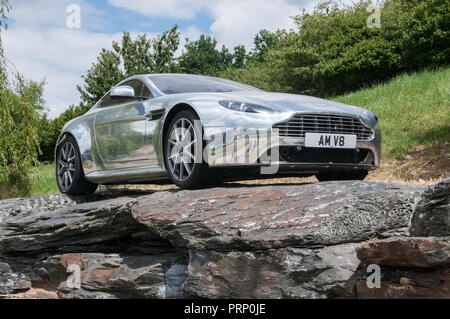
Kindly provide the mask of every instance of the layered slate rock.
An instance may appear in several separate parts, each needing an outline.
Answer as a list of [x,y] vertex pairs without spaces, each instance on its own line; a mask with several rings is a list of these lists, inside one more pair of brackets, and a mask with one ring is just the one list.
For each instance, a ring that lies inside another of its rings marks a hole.
[[357,297],[362,298],[443,298],[450,299],[450,255],[449,218],[450,178],[431,186],[423,194],[421,199],[416,208],[412,218],[409,233],[412,237],[399,236],[381,240],[374,240],[363,243],[361,247],[357,247],[357,255],[364,265],[373,264],[379,265],[382,273],[381,287],[375,289],[369,287],[364,279],[359,280],[356,285]]
[[383,278],[380,288],[369,288],[365,280],[359,280],[356,286],[357,296],[361,299],[450,299],[450,268],[436,268],[438,269],[420,270],[414,269],[410,270],[406,269],[386,269],[383,272]]
[[[138,256],[131,255],[87,253],[55,255],[40,263],[37,272],[40,277],[46,278],[49,286],[58,291],[59,297],[64,298],[133,298],[181,298],[186,296],[181,288],[187,277],[187,256],[181,253],[162,254],[157,256],[147,255]],[[78,266],[80,271],[80,280],[78,288],[75,279],[67,280],[67,272],[74,272],[74,265]]]
[[430,186],[425,192],[413,216],[411,224],[411,236],[450,236],[450,177],[441,182]]
[[355,251],[358,244],[345,244],[315,249],[299,248],[285,248],[273,250],[244,252],[238,251],[227,252],[205,251],[191,251],[188,271],[189,275],[185,288],[191,295],[202,298],[322,298],[347,298],[354,297],[354,287],[361,271],[357,271],[359,263]]
[[[374,252],[386,250],[392,243],[378,243],[375,250],[371,247],[359,261],[357,254],[373,244],[372,238],[390,238],[399,234],[407,235],[411,218],[425,188],[405,185],[352,181],[301,185],[219,188],[190,191],[143,192],[125,191],[100,191],[92,198],[70,198],[63,195],[0,201],[0,295],[15,298],[290,298],[353,298],[363,296],[363,288],[358,288],[365,275],[365,263],[377,259],[396,261],[392,256],[379,256]],[[442,240],[437,244],[431,239],[420,243],[418,254],[402,256],[409,262],[425,265],[419,273],[426,271],[420,286],[445,276],[445,266],[436,269],[447,262],[440,252]],[[80,268],[80,289],[68,285],[73,265]],[[401,244],[415,252],[413,243],[405,239]],[[394,279],[389,283],[396,284],[394,273],[390,272]]]
[[163,192],[142,199],[132,209],[134,217],[164,238],[168,239],[174,246],[192,249],[212,249],[220,251],[237,249],[244,250],[331,245],[362,241],[386,231],[400,229],[408,226],[412,213],[424,188],[397,184],[387,184],[370,182],[350,181],[312,184],[297,186],[274,186],[247,188],[224,188],[193,191]]
[[[52,250],[66,251],[74,249],[70,247],[90,246],[107,242],[145,232],[145,236],[152,237],[147,228],[135,220],[131,215],[131,207],[136,204],[136,198],[132,196],[123,196],[121,197],[85,203],[77,205],[72,204],[56,210],[49,210],[47,205],[43,206],[41,210],[26,207],[22,210],[19,205],[14,211],[10,210],[8,215],[3,217],[3,221],[0,225],[0,249],[3,253],[14,252],[20,252],[27,253]],[[70,203],[63,196],[62,203]]]
[[0,296],[18,293],[27,291],[32,288],[32,281],[30,275],[33,270],[33,266],[36,261],[35,259],[30,259],[25,257],[21,258],[9,258],[7,259],[1,256],[0,257]]
[[364,264],[375,264],[396,267],[409,267],[430,268],[450,266],[450,237],[436,238],[437,237],[414,238],[398,237],[400,238],[392,238],[384,240],[369,241],[358,248],[357,256]]

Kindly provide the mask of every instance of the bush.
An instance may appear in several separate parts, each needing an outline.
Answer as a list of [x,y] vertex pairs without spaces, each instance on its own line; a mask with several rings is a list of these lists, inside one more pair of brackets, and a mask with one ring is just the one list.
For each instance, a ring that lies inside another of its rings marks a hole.
[[[370,14],[367,10],[372,1],[363,0],[349,7],[341,7],[334,1],[325,1],[319,4],[312,13],[303,13],[294,18],[298,26],[298,32],[270,33],[264,37],[271,40],[266,43],[278,43],[276,45],[266,48],[260,52],[257,66],[253,65],[244,70],[228,70],[221,75],[250,84],[261,83],[260,88],[270,87],[279,91],[315,95],[326,97],[333,96],[385,81],[400,73],[421,70],[428,67],[435,67],[448,65],[450,57],[450,3],[446,0],[388,0],[384,2],[381,12],[381,29],[369,28],[366,22]],[[260,34],[255,39],[255,44],[262,38]]]
[[42,86],[32,82],[24,82],[19,75],[16,85],[9,85],[6,75],[3,78],[0,89],[0,194],[0,198],[5,198],[19,196],[25,196],[29,194],[30,186],[28,175],[29,170],[33,164],[37,163],[37,155],[39,151],[38,126],[38,108],[33,99],[41,93],[35,91],[37,90],[42,93]]
[[226,70],[219,73],[218,76],[222,78],[232,79],[232,80],[248,84],[266,91],[275,91],[280,88],[276,86],[276,83],[272,83],[271,79],[267,73],[264,67],[259,63],[255,63],[248,66],[247,69],[241,69],[234,67],[228,67]]
[[70,107],[56,118],[51,120],[44,116],[40,118],[38,125],[39,129],[39,143],[41,152],[38,158],[40,162],[45,161],[52,162],[54,159],[54,153],[56,145],[57,140],[61,132],[64,125],[71,120],[84,114],[91,108],[81,103],[77,106],[71,105]]
[[[28,173],[32,165],[37,163],[37,155],[39,151],[39,140],[37,126],[39,118],[39,111],[42,111],[44,102],[42,96],[44,82],[25,81],[12,65],[7,72],[7,63],[3,53],[1,37],[2,28],[7,28],[7,20],[6,13],[10,10],[9,0],[0,0],[0,199],[19,196],[25,196],[29,194],[31,186]],[[10,79],[12,74],[15,79]]]
[[402,57],[401,65],[402,71],[413,71],[430,67],[436,67],[449,64],[450,60],[450,2],[447,0],[392,0],[386,2],[382,12],[383,20],[383,36],[388,40],[394,43]]

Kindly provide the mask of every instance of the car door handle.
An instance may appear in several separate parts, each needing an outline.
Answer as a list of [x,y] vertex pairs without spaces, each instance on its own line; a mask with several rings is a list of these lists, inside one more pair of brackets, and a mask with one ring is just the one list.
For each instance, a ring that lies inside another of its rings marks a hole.
[[153,110],[147,113],[145,116],[147,119],[152,121],[155,120],[159,119],[164,115],[165,111],[165,109],[156,109],[158,110]]

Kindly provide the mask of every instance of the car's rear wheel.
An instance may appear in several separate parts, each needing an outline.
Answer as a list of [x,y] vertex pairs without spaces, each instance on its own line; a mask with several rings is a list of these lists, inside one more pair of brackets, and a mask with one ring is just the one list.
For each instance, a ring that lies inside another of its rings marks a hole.
[[79,150],[75,139],[69,135],[59,146],[57,150],[56,163],[56,176],[58,188],[62,193],[72,195],[90,195],[94,193],[99,186],[86,180],[82,167]]
[[365,170],[357,170],[355,171],[337,171],[323,172],[316,174],[316,177],[320,182],[331,181],[356,180],[364,180],[367,176],[369,171]]
[[164,157],[165,161],[165,165],[172,182],[181,188],[195,188],[205,185],[209,179],[207,175],[207,165],[203,159],[203,142],[201,122],[198,116],[192,111],[186,110],[177,114],[171,122],[165,135],[165,152]]

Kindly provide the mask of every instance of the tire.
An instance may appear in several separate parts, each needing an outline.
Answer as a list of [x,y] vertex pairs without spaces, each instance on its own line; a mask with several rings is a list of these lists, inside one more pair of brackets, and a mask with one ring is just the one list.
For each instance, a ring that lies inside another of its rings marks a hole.
[[82,166],[78,145],[73,137],[69,135],[58,147],[56,158],[56,178],[58,187],[61,192],[62,193],[70,195],[90,195],[94,193],[99,186],[86,180]]
[[358,180],[364,180],[367,176],[369,171],[365,170],[359,170],[357,171],[346,171],[326,172],[322,172],[318,174],[316,174],[316,177],[320,182],[333,181]]
[[205,186],[211,182],[211,175],[208,171],[208,166],[203,159],[203,152],[204,146],[201,125],[193,125],[200,122],[198,115],[189,110],[185,110],[176,115],[169,125],[164,137],[164,160],[166,169],[172,182],[182,189],[190,189]]

